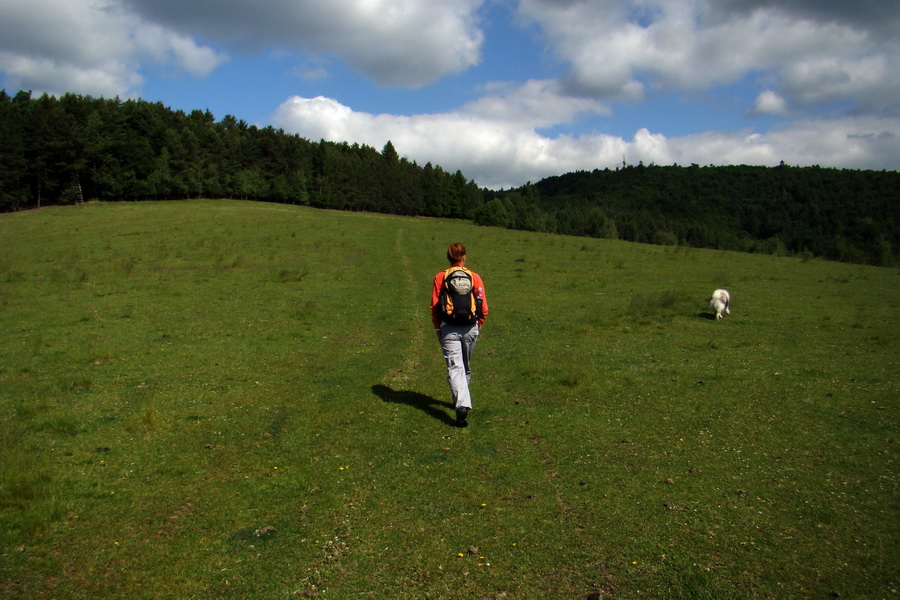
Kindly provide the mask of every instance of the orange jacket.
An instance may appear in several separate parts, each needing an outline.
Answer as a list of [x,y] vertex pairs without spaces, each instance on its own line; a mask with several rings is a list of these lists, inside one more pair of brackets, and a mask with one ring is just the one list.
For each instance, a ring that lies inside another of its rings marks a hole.
[[[432,320],[435,329],[439,329],[442,322],[439,315],[439,303],[440,295],[444,280],[445,271],[440,271],[435,275],[433,285],[431,303]],[[488,314],[488,304],[482,279],[478,274],[470,270],[473,277],[473,284],[476,296],[481,298],[482,302],[482,317],[478,321],[478,327],[482,326]],[[464,266],[458,263],[451,266]]]

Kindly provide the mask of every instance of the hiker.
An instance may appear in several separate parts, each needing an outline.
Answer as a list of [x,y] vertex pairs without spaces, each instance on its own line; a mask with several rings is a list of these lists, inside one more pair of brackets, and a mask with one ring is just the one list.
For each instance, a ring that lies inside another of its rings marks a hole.
[[434,278],[431,302],[432,320],[447,366],[449,383],[456,414],[456,424],[461,427],[467,426],[467,413],[473,407],[468,384],[471,378],[471,358],[482,326],[488,314],[488,308],[483,281],[478,274],[466,268],[466,249],[462,243],[453,243],[448,247],[447,256],[451,268],[436,274]]

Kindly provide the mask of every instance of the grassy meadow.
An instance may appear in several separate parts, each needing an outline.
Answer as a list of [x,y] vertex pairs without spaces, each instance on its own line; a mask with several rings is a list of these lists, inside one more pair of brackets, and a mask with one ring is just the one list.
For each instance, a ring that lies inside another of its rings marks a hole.
[[[900,504],[897,402],[900,391],[900,271],[826,262],[516,232],[445,220],[405,218],[236,201],[89,204],[0,215],[0,596],[6,599],[305,598],[355,599],[897,598],[900,593]],[[492,311],[475,352],[470,427],[455,428],[443,363],[428,312],[431,281],[452,241],[466,243],[470,266],[484,277]],[[706,298],[718,286],[732,290],[732,315],[711,320]]]

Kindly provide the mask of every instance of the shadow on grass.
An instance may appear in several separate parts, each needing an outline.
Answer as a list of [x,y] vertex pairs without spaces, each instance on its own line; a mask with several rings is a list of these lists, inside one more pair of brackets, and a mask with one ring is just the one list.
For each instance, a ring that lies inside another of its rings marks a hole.
[[386,402],[405,404],[418,409],[448,425],[456,426],[455,416],[452,416],[454,407],[452,403],[437,400],[430,396],[410,391],[398,391],[381,384],[372,385],[372,392]]
[[708,312],[702,312],[697,314],[697,318],[701,319],[710,320],[716,320],[715,318],[715,314]]

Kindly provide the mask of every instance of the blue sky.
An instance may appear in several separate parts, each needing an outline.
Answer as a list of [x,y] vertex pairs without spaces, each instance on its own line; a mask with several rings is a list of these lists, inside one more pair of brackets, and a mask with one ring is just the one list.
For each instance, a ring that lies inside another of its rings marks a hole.
[[4,0],[0,5],[0,84],[11,94],[21,89],[50,94],[75,93],[106,97],[139,97],[182,110],[209,109],[218,120],[228,114],[260,126],[272,125],[314,140],[322,138],[381,147],[390,139],[400,154],[423,165],[428,161],[492,188],[508,187],[575,170],[614,167],[621,164],[789,164],[897,170],[900,162],[900,4],[894,0],[460,0]]

